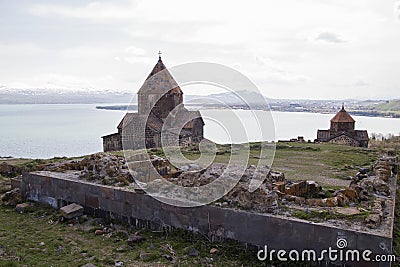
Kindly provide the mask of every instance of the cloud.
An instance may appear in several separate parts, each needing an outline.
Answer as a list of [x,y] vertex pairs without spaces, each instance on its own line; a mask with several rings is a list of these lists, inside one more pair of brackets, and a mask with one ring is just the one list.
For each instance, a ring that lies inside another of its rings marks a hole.
[[5,43],[0,43],[0,56],[5,56],[14,57],[17,55],[25,56],[34,55],[39,55],[46,52],[47,51],[37,45],[32,43],[9,43],[3,44]]
[[394,11],[396,18],[400,20],[400,0],[396,1],[396,2],[394,6]]
[[[331,89],[353,95],[370,91],[380,95],[399,83],[397,70],[400,65],[396,57],[400,43],[397,33],[400,20],[400,0],[384,4],[374,0],[308,0],[258,1],[250,5],[242,2],[204,0],[200,2],[178,0],[164,1],[125,0],[111,1],[102,0],[62,1],[41,0],[37,1],[26,1],[16,4],[12,1],[4,1],[0,13],[7,23],[0,27],[0,66],[2,70],[0,81],[8,82],[13,81],[32,83],[33,77],[41,73],[62,73],[80,77],[83,81],[66,76],[65,82],[73,86],[86,81],[99,88],[108,87],[131,88],[140,84],[157,59],[157,50],[162,49],[164,62],[169,66],[191,61],[209,61],[231,66],[240,66],[240,71],[252,77],[255,83],[262,83],[265,88],[280,88],[272,93],[278,96],[285,90],[290,91],[292,96],[325,98],[331,94]],[[45,77],[36,82],[47,84],[48,80],[58,84],[64,82],[64,77]],[[114,75],[114,83],[108,82],[106,87],[99,79],[109,74]],[[359,77],[368,77],[369,87],[357,82]],[[255,62],[255,55],[266,55],[264,62]],[[344,87],[334,88],[330,84],[335,81],[341,81]],[[394,14],[399,20],[394,24]],[[23,22],[29,21],[29,28]]]
[[125,51],[130,54],[138,56],[142,56],[146,54],[146,51],[142,48],[137,47],[133,46],[127,47]]
[[85,45],[87,46],[81,46],[68,48],[60,52],[60,57],[67,59],[84,59],[82,58],[93,60],[108,60],[112,59],[118,61],[124,61],[132,64],[135,63],[142,63],[151,64],[154,60],[154,58],[152,59],[145,57],[147,51],[142,48],[134,46],[130,46],[126,48],[122,48],[101,46],[97,46],[91,45],[92,46]]
[[84,78],[72,75],[67,74],[53,73],[45,73],[34,76],[32,80],[37,86],[52,89],[52,88],[59,89],[75,90],[84,88],[91,89],[92,85]]
[[103,47],[83,45],[84,46],[82,46],[67,48],[61,51],[60,55],[64,58],[70,59],[91,58],[109,57],[109,56],[117,53],[116,49],[114,48],[107,47]]
[[95,20],[124,20],[131,19],[135,16],[136,1],[130,0],[124,5],[120,5],[112,4],[109,2],[103,2],[93,1],[83,6],[60,5],[52,4],[39,4],[31,6],[28,10],[30,14],[35,16],[46,17],[54,17],[86,19]]
[[358,80],[352,84],[354,85],[352,86],[359,87],[365,87],[369,86],[369,83],[366,82],[362,80]]
[[284,67],[283,67],[281,63],[271,58],[267,57],[257,56],[255,59],[257,67],[258,68],[248,75],[252,77],[252,78],[265,83],[270,83],[282,85],[282,84],[286,85],[290,84],[305,83],[309,82],[313,79],[304,75],[288,70]]
[[320,41],[322,41],[330,43],[343,43],[347,42],[347,41],[341,38],[338,34],[331,32],[321,32],[323,33],[319,33],[316,37],[315,40]]
[[[128,56],[123,58],[124,61],[130,64],[142,63],[143,64],[150,65],[154,64],[154,58],[141,57],[135,56]],[[116,60],[118,60],[117,58]]]

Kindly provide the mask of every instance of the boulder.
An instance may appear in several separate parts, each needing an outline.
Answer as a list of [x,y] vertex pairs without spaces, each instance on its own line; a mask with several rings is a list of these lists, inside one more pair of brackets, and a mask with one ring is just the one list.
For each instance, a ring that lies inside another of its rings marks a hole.
[[326,201],[326,206],[329,207],[334,207],[338,206],[338,201],[337,197],[330,197],[332,198],[327,198]]
[[192,257],[195,257],[199,255],[199,251],[195,248],[191,248],[189,251],[188,255]]
[[60,208],[60,211],[62,215],[65,219],[70,219],[83,215],[83,212],[84,210],[82,206],[75,203],[73,203],[71,204]]
[[322,188],[317,182],[313,181],[301,181],[292,183],[289,182],[286,184],[285,193],[286,194],[302,197],[308,197],[308,198],[312,197],[316,197],[318,194],[322,189]]
[[372,176],[364,179],[360,182],[360,186],[367,191],[371,192],[375,192],[386,196],[390,195],[390,189],[387,183],[381,179],[375,176]]
[[285,189],[285,194],[297,196],[302,197],[306,195],[307,193],[307,182],[305,181],[299,181],[301,182],[296,182],[291,184],[287,184],[286,188]]
[[22,172],[22,168],[20,167],[14,166],[9,164],[5,162],[4,162],[0,164],[0,175],[11,178],[20,175]]
[[19,203],[22,202],[22,198],[21,193],[19,188],[15,188],[10,191],[7,192],[1,196],[1,201],[2,201],[4,205],[15,206]]
[[353,201],[358,199],[358,195],[356,190],[353,188],[345,188],[347,189],[343,189],[338,192],[342,194],[345,196],[350,200]]
[[270,178],[272,182],[281,182],[285,181],[285,176],[283,172],[271,171],[270,170],[269,177]]
[[317,182],[313,181],[307,181],[307,195],[310,196],[314,196],[318,195],[318,193],[322,191],[322,188]]
[[306,201],[306,199],[302,197],[293,196],[293,201],[294,199],[295,204],[299,204],[300,205],[305,203]]
[[370,214],[366,217],[365,222],[367,225],[373,228],[374,228],[380,225],[380,224],[382,220],[382,216],[378,215],[380,214]]
[[17,188],[21,188],[22,179],[20,178],[12,178],[10,179],[11,183],[11,188],[13,189]]
[[344,194],[340,193],[338,193],[336,197],[337,201],[337,205],[343,207],[347,205],[348,205],[349,201],[349,200]]
[[129,236],[127,241],[129,245],[133,245],[139,243],[140,243],[146,240],[147,239],[139,235],[135,234],[136,235],[131,235]]
[[30,203],[20,203],[22,204],[17,204],[15,210],[17,211],[15,212],[22,213],[26,212],[26,210],[30,207]]
[[311,199],[306,199],[306,203],[310,206],[325,206],[326,203],[324,203],[323,199],[317,199],[313,198]]
[[279,182],[273,183],[273,189],[283,193],[285,192],[285,186],[286,182],[282,181],[283,182]]
[[96,229],[98,230],[95,230],[94,234],[97,236],[105,234],[104,233],[104,231],[100,229]]
[[375,175],[384,181],[387,182],[391,176],[392,172],[392,165],[396,164],[395,163],[392,157],[382,157],[376,161],[373,167],[374,173]]
[[354,208],[348,207],[350,208],[341,207],[337,207],[336,209],[335,207],[335,212],[342,215],[349,216],[357,215],[361,213],[361,212],[358,208]]
[[383,208],[385,204],[385,201],[381,199],[377,198],[379,199],[374,200],[372,204],[371,205],[371,210],[370,214],[366,217],[365,222],[369,227],[374,228],[378,227],[381,223],[383,218]]

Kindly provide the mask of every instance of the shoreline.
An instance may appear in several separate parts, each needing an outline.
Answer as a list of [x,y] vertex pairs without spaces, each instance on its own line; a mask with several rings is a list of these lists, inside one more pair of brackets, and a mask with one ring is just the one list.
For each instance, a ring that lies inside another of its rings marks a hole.
[[[353,110],[349,109],[348,111],[355,116],[370,117],[389,118],[393,118],[397,119],[400,118],[400,114],[396,114],[388,112],[372,111],[367,111]],[[320,114],[334,114],[337,112],[334,110],[301,110],[283,109],[271,107],[270,111],[262,108],[253,110],[257,110],[264,111],[287,112],[309,113]],[[100,106],[96,106],[96,109],[102,110],[119,111],[137,111],[137,104],[131,105],[126,105],[120,104],[122,105]],[[220,110],[224,110],[229,108],[218,106],[207,106],[203,104],[193,105],[186,105],[189,107],[202,107],[205,109]],[[245,107],[241,106],[236,106],[232,105],[234,106],[230,106],[231,109],[240,110],[250,110]]]

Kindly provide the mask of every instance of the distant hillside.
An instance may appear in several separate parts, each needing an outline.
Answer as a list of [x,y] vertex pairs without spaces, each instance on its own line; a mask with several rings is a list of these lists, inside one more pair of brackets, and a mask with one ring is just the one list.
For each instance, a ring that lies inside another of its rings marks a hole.
[[371,106],[371,108],[372,108],[379,111],[383,111],[390,112],[390,111],[395,112],[397,111],[398,113],[400,110],[400,100],[398,99],[396,100],[390,100]]
[[41,89],[39,90],[32,89],[16,90],[0,90],[0,104],[87,104],[110,103],[130,103],[132,99],[136,94],[126,92],[102,91],[86,91],[82,90],[78,91],[46,90]]
[[210,103],[210,100],[214,100],[217,102],[229,105],[241,105],[245,104],[245,100],[249,104],[265,104],[266,100],[271,102],[271,99],[269,99],[257,92],[254,92],[242,90],[237,92],[230,92],[215,94],[211,94],[207,96],[195,96],[187,95],[185,101],[189,104],[205,104]]
[[[0,91],[0,104],[98,104],[102,103],[106,104],[115,103],[136,103],[137,99],[136,92],[103,91],[84,90],[84,89],[76,91],[61,90],[31,89],[22,89],[18,90],[14,89],[4,89]],[[203,96],[185,95],[184,99],[186,103],[201,105],[202,104],[210,104],[210,99],[214,100],[218,103],[223,103],[227,105],[244,104],[242,98],[249,102],[249,104],[261,104],[265,103],[264,96],[256,92],[240,91],[241,92],[231,93],[212,94],[208,96]]]
[[[185,95],[184,101],[188,108],[200,108],[204,109],[223,108],[243,109],[268,110],[287,112],[302,112],[325,113],[333,114],[337,112],[344,102],[346,108],[352,115],[361,116],[386,117],[400,118],[400,99],[394,100],[356,100],[352,99],[342,100],[281,99],[275,99],[267,98],[260,93],[243,90],[238,92],[228,92],[217,94],[211,94],[207,96]],[[123,110],[127,109],[127,103],[131,103],[130,110],[137,110],[137,97],[136,92],[111,90],[99,91],[84,88],[77,90],[47,89],[43,88],[39,89],[11,89],[0,85],[0,104],[101,104],[96,107],[100,109]],[[268,106],[265,104],[267,99]]]

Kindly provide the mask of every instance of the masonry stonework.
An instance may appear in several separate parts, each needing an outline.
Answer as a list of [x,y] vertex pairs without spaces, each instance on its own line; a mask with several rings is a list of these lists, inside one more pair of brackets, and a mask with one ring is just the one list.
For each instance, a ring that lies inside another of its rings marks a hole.
[[180,145],[196,144],[203,140],[203,130],[204,122],[199,111],[190,111],[185,108],[183,104],[183,93],[179,86],[163,63],[160,57],[157,63],[138,92],[138,112],[134,113],[127,113],[117,127],[118,132],[113,134],[103,136],[103,148],[105,152],[110,151],[137,149],[162,147],[162,135],[171,135],[171,139],[178,139]]
[[331,119],[331,125],[330,129],[326,130],[318,130],[317,135],[317,139],[314,141],[321,142],[327,142],[357,147],[368,147],[369,139],[367,130],[355,130],[355,120],[348,114],[343,105],[341,110]]
[[[322,223],[318,224],[299,219],[282,217],[271,214],[251,212],[209,205],[193,208],[175,207],[160,202],[148,195],[135,192],[126,189],[96,184],[71,178],[65,173],[44,172],[24,173],[21,184],[21,191],[26,198],[59,208],[71,203],[76,203],[83,206],[86,214],[94,215],[99,217],[115,219],[139,228],[144,227],[161,230],[179,228],[204,234],[214,241],[226,239],[232,239],[262,247],[267,245],[269,249],[300,250],[308,250],[312,249],[318,252],[329,247],[336,249],[337,238],[345,238],[348,244],[347,249],[370,250],[375,254],[390,254],[392,249],[392,234],[378,234],[340,228]],[[351,262],[345,266],[354,266],[377,267],[390,266],[389,262]],[[331,266],[328,261],[321,261],[322,266]]]

